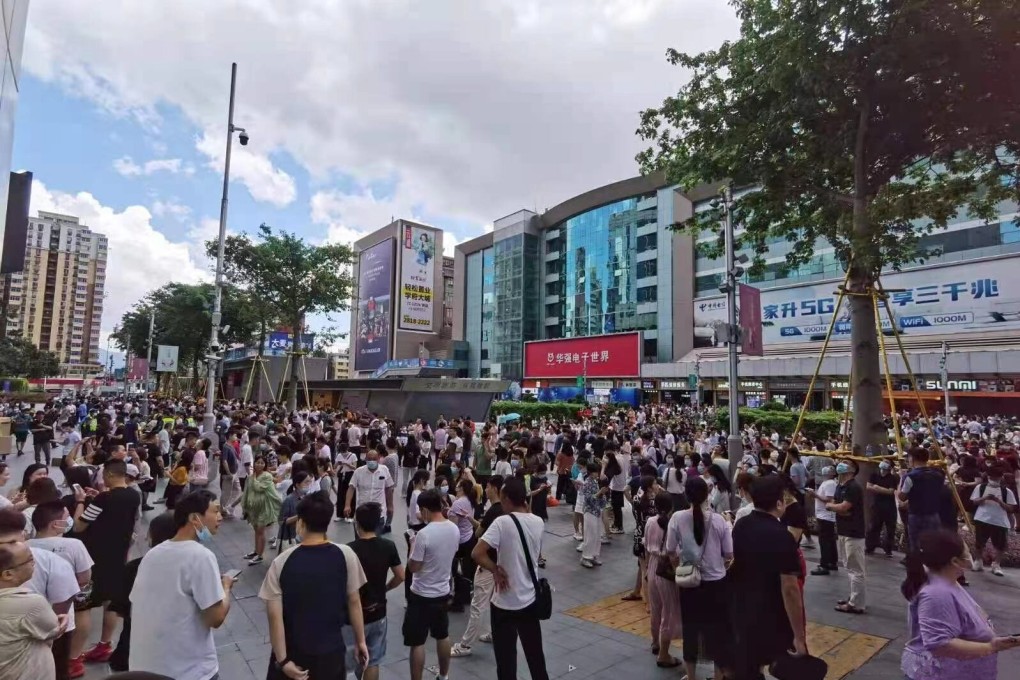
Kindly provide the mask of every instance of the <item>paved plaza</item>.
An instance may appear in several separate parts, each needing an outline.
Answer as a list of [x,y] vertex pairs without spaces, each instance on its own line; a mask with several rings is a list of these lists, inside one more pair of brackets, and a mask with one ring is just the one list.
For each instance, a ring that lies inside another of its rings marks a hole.
[[[563,506],[551,509],[543,550],[549,566],[543,572],[555,589],[553,619],[543,623],[544,649],[551,678],[618,680],[622,678],[680,678],[679,669],[658,669],[649,650],[650,640],[643,603],[620,602],[619,596],[633,586],[637,566],[631,551],[631,535],[617,536],[603,552],[604,566],[590,571],[580,567],[570,524],[570,510]],[[808,577],[805,594],[809,625],[809,649],[830,662],[829,680],[886,680],[900,677],[899,660],[906,633],[905,603],[898,591],[903,572],[897,560],[879,556],[868,558],[868,614],[859,617],[834,612],[835,601],[845,595],[848,587],[845,576]],[[219,652],[221,680],[251,680],[265,678],[270,652],[266,614],[257,593],[275,550],[262,565],[248,567],[241,556],[253,548],[253,534],[246,522],[225,520],[212,545],[223,570],[243,567],[227,621],[215,634]],[[1020,631],[1020,573],[1009,569],[1004,579],[985,572],[970,575],[971,591],[1001,632]],[[403,588],[398,588],[389,594],[389,631],[387,655],[380,676],[383,680],[406,680],[408,650],[403,646],[400,628],[404,613]],[[491,680],[496,674],[491,646],[477,642],[472,656],[452,660],[451,680]],[[347,542],[354,538],[353,524],[332,523],[329,534],[334,541]],[[393,536],[403,557],[404,501],[399,498]],[[1020,678],[1020,671],[1010,675],[1010,661],[1018,668],[1020,657],[1014,653],[1000,657],[1000,679]],[[32,454],[10,458],[13,485],[20,477]],[[468,614],[451,614],[451,634],[456,641],[466,625]],[[87,680],[106,678],[106,667],[88,666]],[[530,678],[523,656],[519,654],[519,678]],[[818,562],[817,550],[805,550],[810,569]],[[428,645],[427,667],[436,666],[434,646]],[[704,665],[698,680],[711,676],[710,665]],[[92,630],[98,637],[99,623],[97,614]],[[628,513],[627,532],[634,524]],[[53,467],[53,477],[59,480],[60,472]],[[162,510],[160,505],[147,518]],[[673,652],[679,657],[679,644]]]

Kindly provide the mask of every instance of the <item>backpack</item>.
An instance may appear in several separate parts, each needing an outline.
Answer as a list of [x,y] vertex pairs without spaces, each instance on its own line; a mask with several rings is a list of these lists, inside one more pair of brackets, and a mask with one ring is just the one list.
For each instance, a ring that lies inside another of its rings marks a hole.
[[[1007,488],[1004,484],[1000,483],[1000,491],[1001,499],[1004,504],[1008,504],[1007,497]],[[983,498],[987,487],[987,483],[982,483],[979,487],[979,498]]]

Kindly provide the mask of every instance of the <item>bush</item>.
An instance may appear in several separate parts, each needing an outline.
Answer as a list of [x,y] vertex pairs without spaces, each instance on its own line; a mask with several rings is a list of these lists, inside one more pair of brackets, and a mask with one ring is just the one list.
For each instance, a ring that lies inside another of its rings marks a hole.
[[762,411],[771,411],[789,413],[790,409],[783,403],[777,400],[772,400],[766,402],[761,408]]
[[26,402],[30,404],[43,403],[53,395],[40,390],[38,391],[28,391],[0,392],[0,398],[12,402]]
[[490,416],[496,416],[511,413],[519,413],[522,420],[530,424],[530,420],[539,420],[543,418],[548,418],[562,421],[576,418],[582,406],[578,404],[563,402],[537,402],[533,403],[509,401],[494,401],[490,409]]
[[3,383],[8,382],[10,386],[9,392],[0,392],[2,395],[6,396],[15,393],[26,393],[30,391],[28,380],[24,378],[8,377],[0,377],[0,387]]
[[[773,408],[739,408],[740,426],[753,425],[764,431],[769,432],[774,429],[782,436],[787,437],[792,435],[800,413],[787,410],[780,411]],[[844,413],[835,411],[822,411],[820,412],[807,412],[801,430],[809,439],[821,439],[839,433]],[[729,429],[729,410],[723,409],[717,412],[717,426],[725,432]]]

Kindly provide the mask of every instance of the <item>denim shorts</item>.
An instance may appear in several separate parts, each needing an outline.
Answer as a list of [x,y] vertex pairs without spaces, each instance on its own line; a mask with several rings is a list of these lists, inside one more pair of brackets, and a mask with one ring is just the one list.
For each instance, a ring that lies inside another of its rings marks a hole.
[[[387,650],[387,618],[385,617],[377,621],[365,625],[365,635],[369,656],[368,667],[380,666]],[[349,626],[344,626],[343,631],[344,640],[348,651],[348,668],[353,669],[357,665],[354,659],[354,644],[353,629]],[[358,666],[358,676],[364,670]]]

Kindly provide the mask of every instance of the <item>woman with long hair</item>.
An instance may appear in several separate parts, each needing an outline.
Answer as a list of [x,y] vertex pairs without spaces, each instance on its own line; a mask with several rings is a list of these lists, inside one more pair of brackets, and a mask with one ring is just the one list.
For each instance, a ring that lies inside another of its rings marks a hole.
[[1020,646],[1019,636],[997,637],[987,614],[956,580],[971,566],[962,540],[956,532],[942,529],[924,533],[918,541],[919,550],[909,554],[906,559],[907,574],[900,591],[908,601],[909,638],[901,657],[901,669],[907,680],[947,680],[962,678],[993,680],[997,678],[997,653]]
[[714,511],[720,513],[727,513],[731,511],[731,502],[732,486],[726,474],[718,464],[713,464],[708,467],[706,475],[706,482],[710,485],[709,502]]
[[255,539],[254,551],[243,556],[251,566],[262,562],[266,539],[265,535],[266,529],[277,521],[282,500],[278,493],[272,473],[268,471],[265,457],[259,456],[254,459],[252,474],[245,486],[241,499],[241,506],[245,516],[253,528]]
[[682,463],[677,461],[673,454],[667,454],[663,479],[665,483],[665,489],[672,501],[672,508],[674,512],[687,509],[689,506],[685,493],[685,485],[687,478],[687,474]]
[[647,580],[651,619],[652,652],[657,655],[657,666],[665,668],[677,667],[680,662],[671,656],[669,652],[671,641],[681,635],[680,593],[675,581],[659,575],[659,565],[662,560],[670,560],[665,548],[668,524],[674,510],[673,499],[667,494],[659,494],[654,501],[655,515],[648,518],[645,525],[643,538],[647,562],[646,576]]
[[455,498],[449,508],[448,518],[457,525],[460,532],[460,542],[453,562],[454,600],[451,611],[462,611],[465,605],[470,603],[470,591],[474,576],[476,566],[470,554],[477,542],[475,531],[479,523],[475,518],[475,509],[478,504],[475,485],[472,479],[463,478],[455,485]]
[[731,667],[731,638],[728,593],[725,583],[727,566],[733,557],[733,546],[729,523],[717,512],[713,511],[708,501],[709,493],[708,485],[701,477],[688,478],[685,491],[692,508],[674,514],[668,525],[666,548],[674,568],[680,565],[697,565],[701,574],[700,586],[680,589],[680,603],[682,615],[683,659],[688,680],[695,680],[699,649],[702,645],[715,664],[715,677],[725,677],[725,669]]
[[167,509],[173,509],[178,498],[185,493],[189,482],[191,468],[195,453],[193,449],[185,449],[171,471],[169,480],[164,492],[164,496]]

